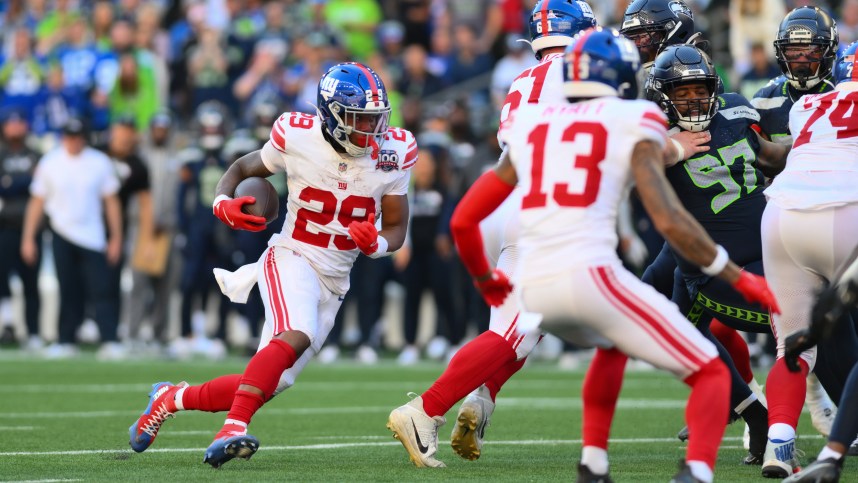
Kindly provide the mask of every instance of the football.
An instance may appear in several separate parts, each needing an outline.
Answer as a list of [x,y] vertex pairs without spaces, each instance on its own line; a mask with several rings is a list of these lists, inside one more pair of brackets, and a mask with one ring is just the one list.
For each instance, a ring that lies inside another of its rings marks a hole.
[[276,190],[272,184],[264,178],[258,177],[251,177],[245,179],[239,183],[235,190],[233,198],[238,198],[246,196],[251,196],[255,198],[255,203],[251,204],[247,204],[242,207],[243,212],[253,215],[264,217],[268,225],[278,217],[279,209],[279,196]]

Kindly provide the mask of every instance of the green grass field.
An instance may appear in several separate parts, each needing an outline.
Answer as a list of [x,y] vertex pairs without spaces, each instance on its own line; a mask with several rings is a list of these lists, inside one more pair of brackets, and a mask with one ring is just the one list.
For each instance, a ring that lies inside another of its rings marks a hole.
[[[311,363],[296,386],[266,405],[256,416],[250,430],[261,442],[261,450],[249,461],[233,461],[217,471],[202,463],[203,453],[225,416],[206,413],[182,413],[166,423],[152,448],[141,455],[130,451],[127,428],[145,407],[150,384],[162,380],[200,382],[222,374],[242,371],[245,360],[236,358],[216,363],[205,361],[182,362],[156,361],[101,363],[86,355],[77,360],[54,362],[31,359],[13,352],[0,352],[0,481],[324,481],[410,481],[415,480],[572,481],[580,451],[580,387],[584,372],[565,372],[545,363],[529,364],[502,390],[480,461],[470,462],[459,459],[448,446],[452,421],[441,429],[439,457],[449,465],[444,469],[417,469],[410,464],[406,453],[385,427],[388,412],[407,401],[407,391],[422,392],[444,368],[439,363],[401,369],[388,361],[370,368],[344,362],[330,367]],[[687,390],[682,384],[658,372],[629,372],[614,425],[611,449],[612,476],[619,482],[666,482],[673,475],[685,446],[673,437],[683,424],[683,411]],[[756,467],[742,467],[741,425],[729,426],[719,457],[715,480],[724,482],[763,481]],[[798,446],[806,452],[805,463],[813,458],[824,442],[812,431],[805,413]],[[842,481],[858,481],[858,472],[852,462]],[[446,416],[453,420],[457,407]]]

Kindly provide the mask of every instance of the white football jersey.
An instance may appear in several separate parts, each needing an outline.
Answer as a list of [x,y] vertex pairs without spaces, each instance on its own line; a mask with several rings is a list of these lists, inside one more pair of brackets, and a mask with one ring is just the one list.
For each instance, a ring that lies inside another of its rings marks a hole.
[[500,121],[502,125],[518,107],[525,104],[548,103],[556,103],[565,102],[566,98],[563,93],[563,53],[553,53],[543,57],[538,65],[524,70],[512,83],[500,113]]
[[858,202],[858,110],[858,91],[835,90],[827,93],[803,96],[792,106],[789,117],[789,126],[793,136],[793,147],[789,154],[784,171],[777,176],[770,187],[764,191],[770,201],[785,209],[802,209],[807,210],[820,209]]
[[281,232],[272,237],[268,244],[287,247],[305,257],[318,272],[323,283],[333,292],[343,294],[349,289],[349,272],[360,251],[348,234],[348,225],[353,221],[365,221],[370,213],[380,213],[381,198],[387,195],[407,195],[411,169],[417,161],[417,144],[411,131],[390,127],[380,148],[378,159],[374,160],[368,155],[355,158],[336,151],[323,135],[320,116],[296,112],[286,112],[274,124],[269,141],[263,147],[261,153],[264,164],[271,172],[286,171],[288,189],[287,214]]
[[[512,83],[500,114],[501,125],[523,104],[561,103],[566,101],[563,91],[563,53],[553,53],[544,56],[540,63],[533,67],[524,70]],[[514,249],[518,236],[518,209],[520,201],[520,190],[516,189],[492,215],[480,224],[484,235],[484,248],[489,259],[496,264],[501,252],[506,249]],[[499,142],[503,145],[499,131],[498,136]]]
[[523,195],[519,217],[520,227],[518,276],[523,280],[541,278],[554,274],[561,270],[617,262],[616,248],[617,244],[616,224],[617,210],[631,181],[630,172],[631,155],[638,141],[653,140],[663,147],[666,142],[667,120],[660,108],[649,101],[612,98],[600,98],[576,103],[524,105],[502,126],[499,135],[507,144]]

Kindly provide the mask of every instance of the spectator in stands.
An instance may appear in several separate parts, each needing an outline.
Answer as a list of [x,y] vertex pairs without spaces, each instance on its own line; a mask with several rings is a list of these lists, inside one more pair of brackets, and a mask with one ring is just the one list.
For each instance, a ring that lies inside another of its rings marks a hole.
[[491,71],[492,67],[492,59],[488,54],[481,51],[473,27],[468,24],[462,23],[454,27],[453,34],[453,42],[456,47],[448,67],[448,79],[451,84],[457,84]]
[[846,46],[858,39],[858,0],[845,0],[841,6],[841,14],[839,19],[837,19],[837,28],[840,39],[841,46]]
[[106,50],[110,49],[111,43],[111,28],[115,19],[113,2],[109,0],[100,0],[94,3],[92,14],[92,31],[96,46],[100,50]]
[[507,53],[494,67],[491,83],[491,96],[495,110],[499,112],[504,104],[510,86],[515,78],[516,78],[526,69],[536,64],[537,62],[528,43],[524,41],[524,38],[518,34],[508,34],[506,38],[505,46]]
[[30,189],[31,197],[26,210],[20,251],[22,259],[30,266],[36,266],[39,254],[37,238],[44,214],[48,213],[53,237],[53,251],[60,296],[59,323],[59,341],[46,348],[45,356],[51,358],[62,358],[75,355],[74,336],[84,317],[87,301],[90,305],[101,333],[102,341],[108,344],[116,344],[116,329],[119,319],[118,300],[111,297],[111,279],[105,276],[109,268],[119,263],[122,247],[121,208],[118,196],[119,182],[109,157],[88,146],[84,124],[80,119],[72,118],[65,124],[61,145],[41,158],[37,166]]
[[46,68],[43,63],[33,55],[31,33],[24,27],[18,27],[13,34],[13,48],[10,56],[0,56],[0,107],[18,109],[26,118],[27,122],[32,122],[32,114],[40,100],[40,96],[43,86]]
[[[751,67],[751,46],[754,44],[771,45],[771,39],[776,38],[779,24],[786,13],[783,0],[735,0],[730,2],[729,11],[730,27],[729,40],[729,49],[733,64],[733,81],[745,74]],[[773,55],[773,50],[768,51]]]
[[[21,340],[26,341],[26,347],[31,350],[40,349],[42,344],[39,328],[40,307],[41,303],[38,285],[38,275],[40,266],[41,230],[37,231],[34,237],[37,251],[34,264],[27,264],[22,260],[20,247],[26,206],[30,196],[29,189],[39,157],[38,153],[27,145],[27,139],[29,132],[28,122],[23,111],[11,107],[0,111],[0,123],[2,123],[2,148],[0,148],[0,197],[2,204],[0,211],[0,324],[3,328],[0,337],[2,343],[15,342]],[[12,329],[13,316],[9,277],[14,272],[22,281],[25,310],[26,333],[24,338],[19,338]]]
[[445,10],[438,27],[455,30],[461,25],[467,25],[474,36],[473,40],[475,52],[483,54],[489,52],[500,33],[503,25],[503,12],[501,8],[501,0],[474,0],[468,1],[444,0]]
[[771,80],[782,74],[777,64],[771,60],[768,50],[764,45],[758,43],[751,46],[751,68],[741,79],[739,85],[738,92],[743,95],[746,99],[752,99],[757,91],[766,85]]
[[231,59],[241,58],[242,54],[239,48],[228,45],[219,31],[211,28],[204,28],[199,37],[199,43],[188,50],[187,69],[192,89],[191,96],[194,110],[208,100],[216,100],[230,106],[232,102],[232,94],[229,84],[229,70]]
[[427,69],[427,60],[426,53],[422,46],[414,44],[407,47],[403,53],[403,58],[404,72],[397,86],[397,90],[405,96],[415,98],[422,99],[440,91],[444,85],[442,79],[431,73]]
[[296,38],[293,47],[292,58],[297,62],[285,73],[284,84],[284,91],[287,97],[291,102],[291,110],[296,111],[312,113],[316,112],[315,106],[317,97],[318,81],[332,64],[331,59],[328,55],[328,44],[326,36],[318,31],[301,38]]
[[364,61],[376,50],[375,35],[375,29],[382,20],[382,12],[376,0],[327,0],[324,9],[324,17],[328,25],[341,37],[340,42],[347,50],[349,59],[357,61]]
[[[242,114],[245,121],[250,121],[257,105],[273,103],[277,104],[282,103],[285,96],[284,89],[284,77],[282,65],[286,55],[286,44],[278,39],[262,39],[256,45],[253,56],[247,69],[237,80],[233,86],[233,93],[235,97],[244,107]],[[269,133],[271,126],[267,126]]]
[[118,76],[109,97],[110,118],[115,120],[131,118],[136,122],[135,129],[143,130],[147,129],[152,117],[162,107],[159,102],[158,90],[154,82],[154,77],[141,70],[135,52],[125,52],[119,58],[119,69]]
[[74,23],[81,18],[79,12],[71,0],[55,0],[50,8],[45,9],[44,15],[40,17],[38,23],[35,28],[35,33],[38,44],[38,52],[44,55],[52,52],[55,48],[66,40],[67,36],[76,35],[72,32],[75,28]]

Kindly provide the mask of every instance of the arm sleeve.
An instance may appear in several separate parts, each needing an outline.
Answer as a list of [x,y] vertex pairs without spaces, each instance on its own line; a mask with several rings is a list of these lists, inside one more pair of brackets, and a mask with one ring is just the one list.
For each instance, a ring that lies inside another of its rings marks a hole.
[[288,146],[286,140],[286,130],[282,122],[286,119],[286,112],[273,123],[269,139],[261,150],[261,157],[263,162],[267,169],[273,173],[286,170],[284,157],[288,154]]
[[98,153],[99,157],[103,160],[102,165],[104,166],[103,173],[103,177],[100,189],[100,193],[103,198],[111,195],[117,194],[120,188],[120,182],[114,171],[111,160],[107,156],[101,153]]
[[38,163],[34,172],[32,181],[29,187],[29,191],[31,195],[42,198],[46,197],[48,190],[47,180],[45,178],[44,171],[45,161],[46,157],[43,157]]

